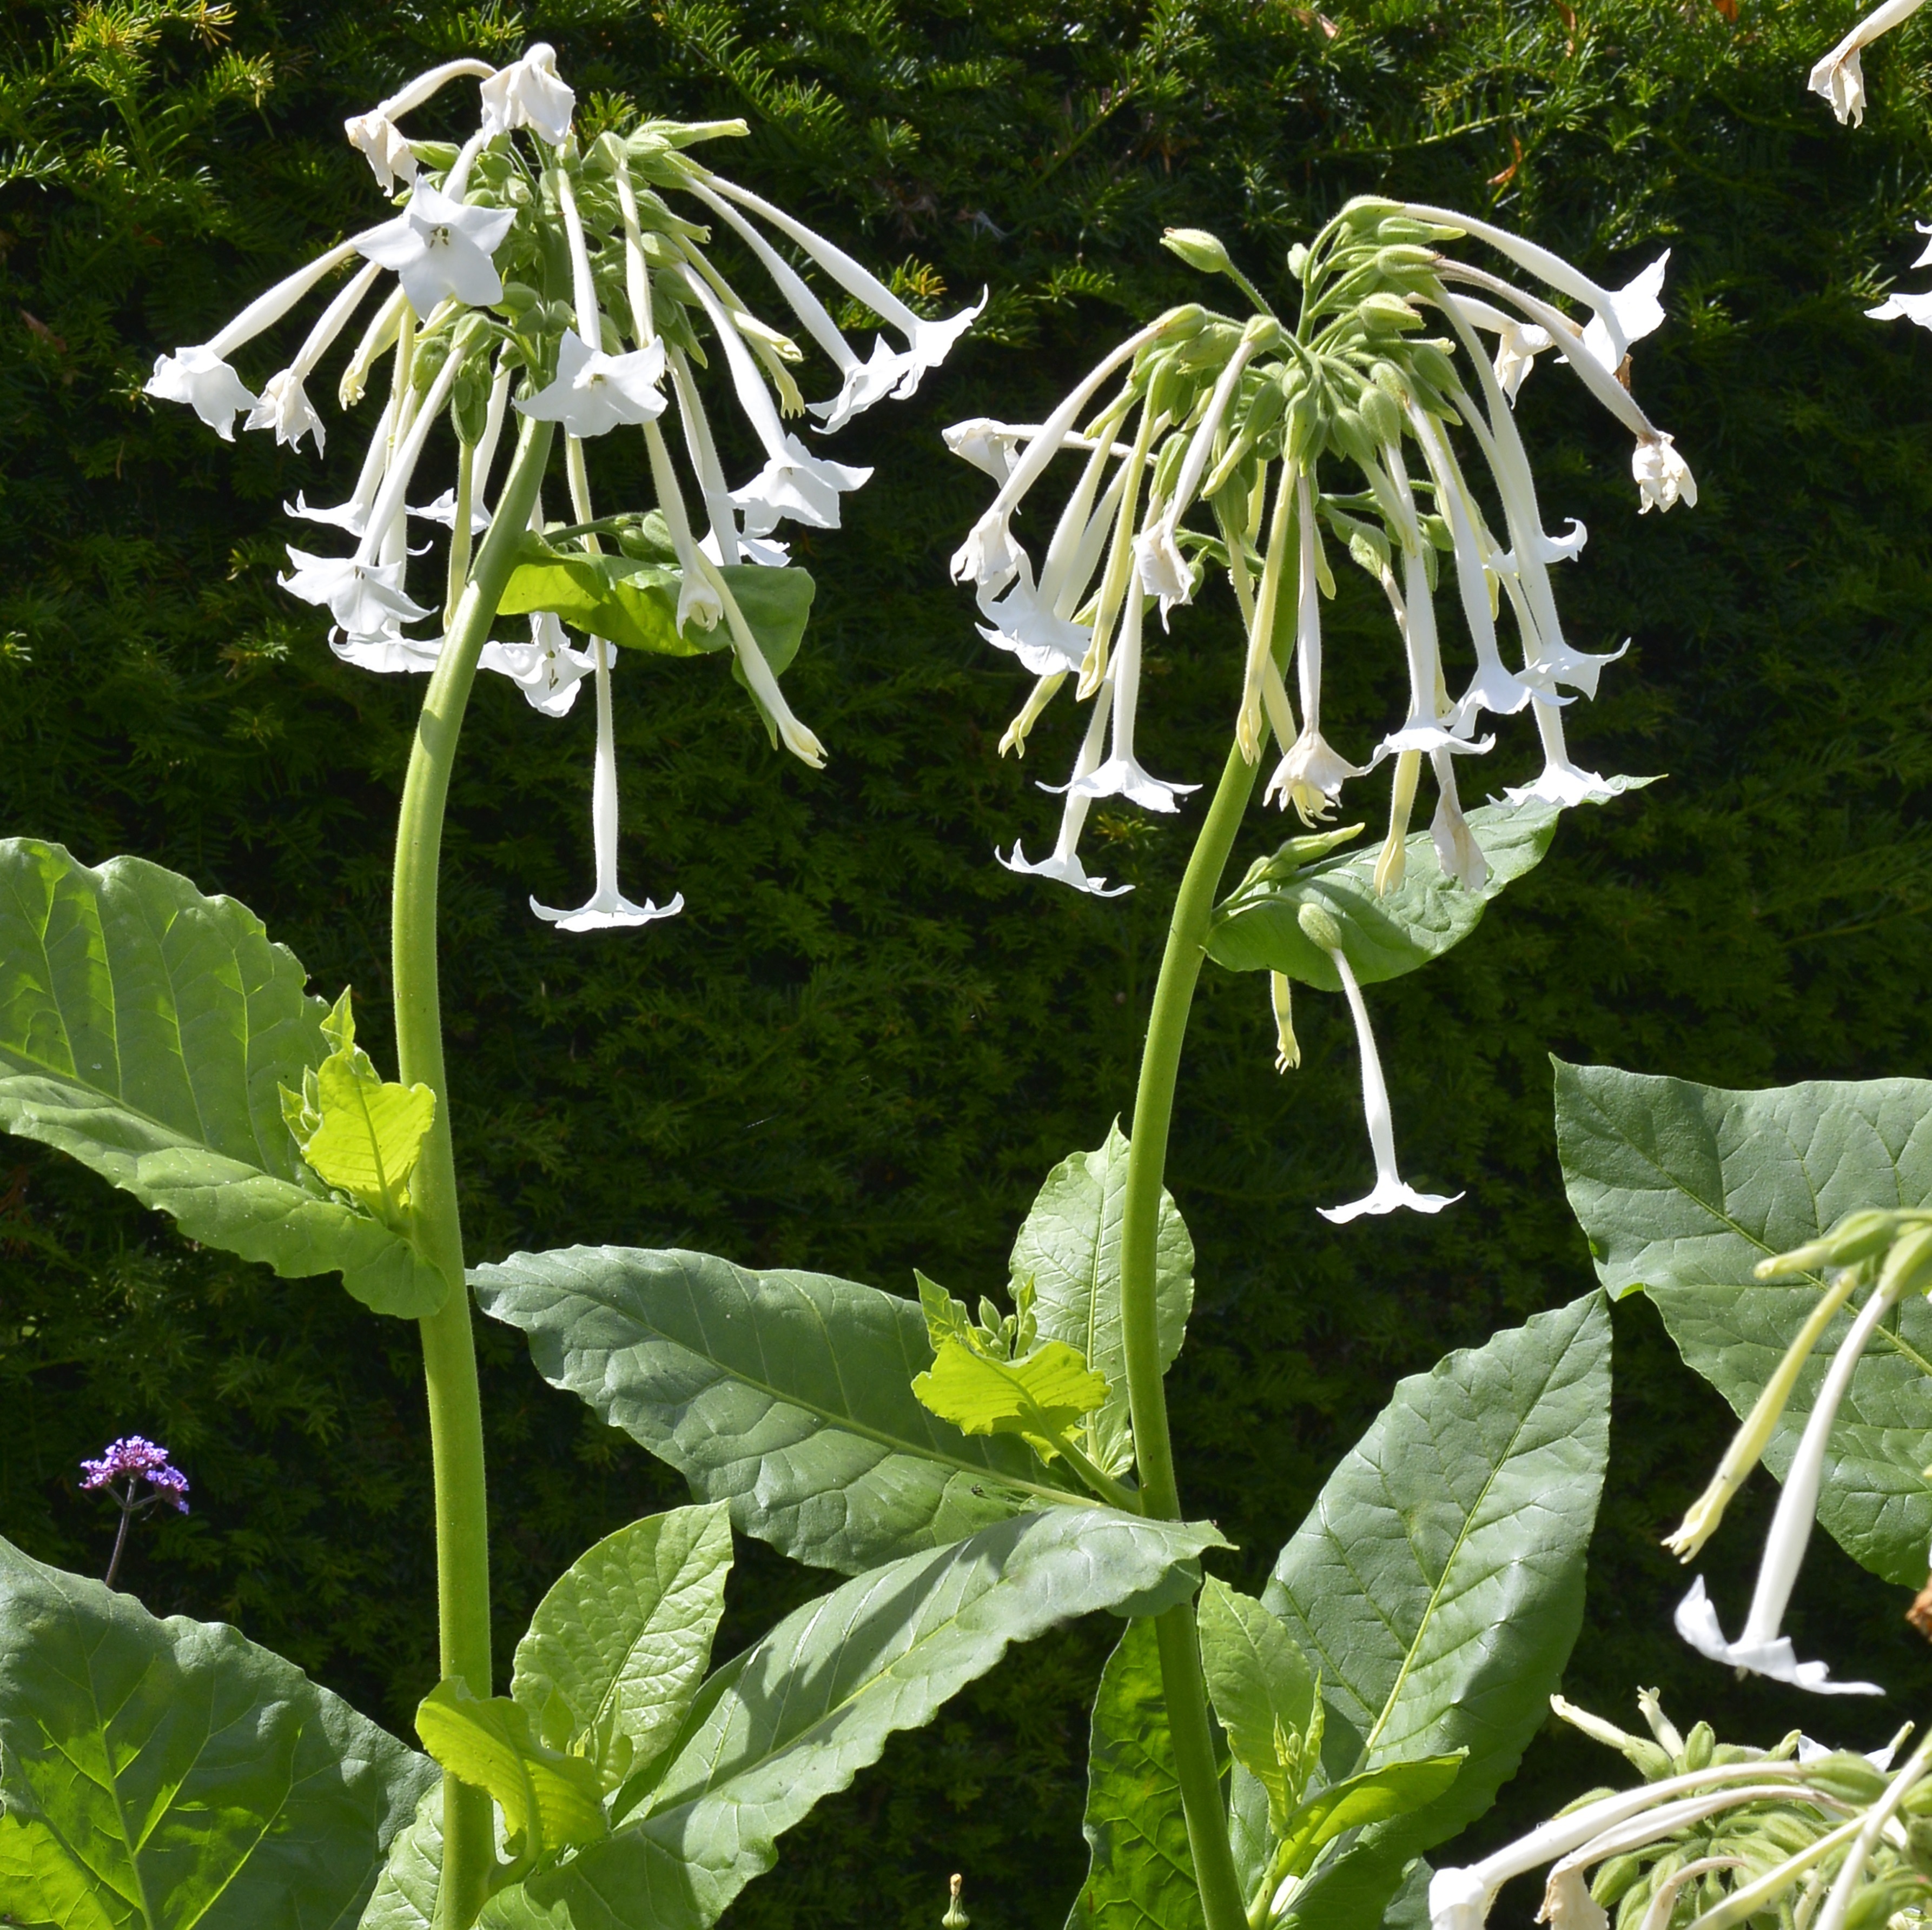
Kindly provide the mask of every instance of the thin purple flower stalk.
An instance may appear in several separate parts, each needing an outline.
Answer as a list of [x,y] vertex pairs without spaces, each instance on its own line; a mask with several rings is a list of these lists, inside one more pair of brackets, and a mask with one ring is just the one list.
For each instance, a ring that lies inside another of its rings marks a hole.
[[184,1514],[189,1512],[188,1479],[170,1463],[166,1449],[136,1435],[111,1442],[99,1459],[82,1461],[83,1491],[108,1488],[120,1506],[121,1518],[113,1550],[104,1579],[106,1586],[112,1587],[126,1545],[129,1524],[135,1515],[164,1503]]

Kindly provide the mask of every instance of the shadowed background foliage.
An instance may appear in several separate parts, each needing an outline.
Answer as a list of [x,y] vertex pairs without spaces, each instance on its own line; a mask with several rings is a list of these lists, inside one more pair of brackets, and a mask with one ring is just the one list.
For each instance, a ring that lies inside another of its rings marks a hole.
[[[1240,1545],[1230,1577],[1256,1585],[1327,1471],[1401,1375],[1588,1285],[1552,1152],[1546,1053],[1730,1083],[1924,1071],[1931,832],[1924,529],[1932,507],[1932,344],[1863,319],[1924,203],[1926,40],[1916,29],[1868,61],[1873,106],[1846,131],[1802,90],[1810,61],[1855,10],[1767,0],[662,0],[475,7],[248,4],[225,21],[182,0],[68,8],[16,0],[0,78],[0,831],[134,853],[236,895],[292,946],[324,992],[352,982],[367,1042],[386,1061],[388,835],[420,686],[338,666],[319,614],[274,588],[282,498],[345,493],[359,452],[346,427],[324,463],[246,436],[233,448],[138,393],[154,353],[204,337],[248,295],[380,205],[342,117],[458,52],[508,55],[540,34],[581,96],[752,124],[721,164],[945,308],[991,290],[986,323],[910,404],[880,409],[844,434],[877,484],[799,544],[820,598],[793,700],[832,753],[822,775],[774,754],[719,661],[625,661],[617,683],[627,888],[689,909],[643,933],[560,937],[524,909],[588,881],[589,710],[538,718],[485,679],[457,779],[446,886],[446,996],[464,1210],[473,1253],[577,1241],[689,1245],[898,1287],[916,1263],[958,1291],[997,1287],[1014,1227],[1045,1171],[1130,1101],[1141,1021],[1192,812],[1100,814],[1093,866],[1140,888],[1115,903],[1014,878],[991,848],[1022,834],[1037,850],[1071,719],[1050,715],[1024,767],[995,754],[1024,688],[1011,661],[982,649],[944,564],[985,480],[945,456],[939,427],[980,412],[1031,420],[1102,346],[1198,281],[1155,245],[1168,224],[1219,231],[1262,283],[1352,193],[1397,191],[1466,206],[1526,229],[1612,283],[1672,248],[1663,333],[1642,346],[1637,386],[1696,469],[1702,501],[1639,524],[1622,436],[1546,361],[1520,412],[1552,517],[1582,517],[1585,560],[1563,574],[1572,637],[1633,643],[1602,700],[1570,713],[1582,762],[1670,781],[1606,810],[1572,814],[1551,858],[1455,953],[1375,996],[1409,1176],[1468,1197],[1442,1218],[1326,1224],[1315,1206],[1360,1191],[1367,1172],[1352,1041],[1339,1001],[1303,1002],[1300,1071],[1274,1072],[1260,981],[1209,975],[1182,1089],[1172,1180],[1199,1248],[1199,1301],[1173,1384],[1190,1509]],[[79,1170],[18,1141],[0,1147],[0,1531],[44,1559],[98,1568],[112,1538],[75,1463],[110,1436],[165,1440],[194,1482],[195,1513],[142,1528],[129,1584],[158,1611],[227,1618],[406,1731],[434,1671],[428,1485],[414,1335],[321,1282],[283,1283],[172,1235]],[[1015,1657],[788,1840],[730,1921],[800,1926],[930,1923],[965,1872],[981,1929],[1058,1924],[1082,1868],[1083,1708],[1112,1630],[1077,1629]],[[1864,1746],[1928,1707],[1932,1661],[1892,1593],[1822,1548],[1807,1572],[1793,1632],[1802,1652],[1888,1683],[1886,1704],[1827,1707],[1767,1686],[1740,1689],[1676,1645],[1666,1620],[1680,1579],[1655,1545],[1720,1450],[1725,1419],[1639,1301],[1619,1309],[1616,1458],[1569,1692],[1634,1720],[1637,1682],[1768,1742],[1800,1720]],[[507,1330],[484,1331],[500,1655],[548,1581],[590,1540],[680,1495],[674,1479],[531,1371]],[[1163,775],[1206,779],[1217,766],[1240,678],[1232,609],[1208,601],[1154,643],[1142,754]],[[1398,700],[1394,648],[1363,580],[1345,583],[1336,616],[1330,734],[1360,753]],[[1588,1745],[1540,1738],[1486,1839],[1622,1767]],[[814,1578],[742,1549],[725,1652]],[[1736,1620],[1768,1492],[1758,1489],[1707,1558],[1720,1605]],[[1521,775],[1529,733],[1516,727],[1481,773],[1487,788]]]

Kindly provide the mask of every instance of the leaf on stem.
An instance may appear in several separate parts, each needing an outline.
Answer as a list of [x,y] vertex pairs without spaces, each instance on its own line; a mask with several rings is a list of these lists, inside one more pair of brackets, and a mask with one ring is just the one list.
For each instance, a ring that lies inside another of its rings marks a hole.
[[1549,848],[1561,812],[1552,805],[1480,806],[1467,813],[1468,823],[1489,864],[1489,874],[1480,891],[1470,892],[1443,874],[1429,832],[1408,837],[1402,884],[1383,896],[1376,890],[1376,851],[1336,853],[1304,864],[1293,840],[1274,859],[1261,860],[1214,912],[1206,948],[1210,956],[1231,970],[1276,972],[1320,990],[1339,993],[1342,986],[1333,961],[1303,930],[1298,916],[1305,905],[1324,910],[1341,933],[1341,948],[1360,984],[1384,981],[1410,972],[1453,948],[1475,930],[1490,901],[1540,862]]
[[857,1283],[788,1269],[757,1272],[715,1257],[686,1251],[578,1247],[476,1269],[471,1279],[483,1311],[525,1332],[537,1369],[686,1475],[701,1500],[730,1501],[734,1526],[803,1562],[850,1572],[956,1541],[1030,1507],[1073,1500],[1017,1437],[968,1437],[921,1405],[910,1385],[935,1357],[917,1303]]
[[[1814,1241],[1853,1209],[1922,1206],[1932,1199],[1932,1081],[1898,1078],[1858,1082],[1811,1082],[1754,1092],[1557,1062],[1556,1067],[1558,1143],[1569,1199],[1611,1296],[1642,1290],[1653,1302],[1684,1359],[1744,1416],[1818,1302],[1822,1274],[1756,1281],[1756,1262]],[[1916,1587],[1924,1581],[1926,1542],[1932,1536],[1932,1492],[1924,1482],[1925,1412],[1932,1390],[1932,1306],[1912,1295],[1879,1329],[1853,1374],[1828,1446],[1817,1518],[1852,1557],[1889,1582]],[[1765,1449],[1764,1461],[1783,1480],[1834,1352],[1855,1315],[1848,1308],[1826,1331]]]
[[57,845],[16,838],[0,841],[0,952],[10,966],[0,993],[0,1127],[64,1151],[148,1206],[170,1213],[187,1237],[270,1266],[287,1278],[340,1271],[349,1292],[378,1311],[416,1318],[436,1311],[447,1296],[447,1284],[391,1226],[329,1192],[302,1164],[283,1115],[279,1089],[301,1086],[326,1058],[323,1002],[304,995],[304,970],[244,907],[142,860],[123,857],[90,869]]
[[1064,1452],[1069,1429],[1107,1401],[1109,1383],[1090,1370],[1078,1353],[1064,1342],[1049,1340],[1022,1361],[1005,1362],[991,1358],[960,1340],[950,1338],[940,1343],[932,1368],[913,1380],[911,1390],[923,1405],[968,1435],[1016,1434],[1049,1459]]
[[1262,1603],[1210,1577],[1204,1586],[1196,1614],[1208,1692],[1235,1761],[1258,1780],[1267,1795],[1271,1832],[1278,1839],[1285,1833],[1318,1756],[1322,1736],[1316,1681],[1305,1658],[1282,1622]]
[[607,1833],[598,1770],[586,1759],[549,1749],[533,1738],[528,1711],[515,1701],[503,1697],[476,1698],[458,1678],[446,1678],[421,1702],[416,1716],[418,1731],[430,1755],[452,1776],[487,1791],[502,1810],[508,1832],[506,1848],[513,1859],[535,1858],[565,1846],[596,1842]]

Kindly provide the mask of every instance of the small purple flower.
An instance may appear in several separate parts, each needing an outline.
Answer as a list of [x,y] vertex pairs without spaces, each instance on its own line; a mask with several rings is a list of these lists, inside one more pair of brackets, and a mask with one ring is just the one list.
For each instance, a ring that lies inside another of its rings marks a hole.
[[143,1497],[143,1501],[166,1500],[181,1513],[190,1512],[185,1497],[190,1488],[184,1475],[170,1464],[166,1449],[137,1435],[112,1442],[98,1460],[83,1460],[80,1464],[85,1477],[80,1485],[84,1491],[94,1491],[125,1477],[130,1480],[126,1503],[134,1506],[133,1481],[144,1481],[156,1492]]

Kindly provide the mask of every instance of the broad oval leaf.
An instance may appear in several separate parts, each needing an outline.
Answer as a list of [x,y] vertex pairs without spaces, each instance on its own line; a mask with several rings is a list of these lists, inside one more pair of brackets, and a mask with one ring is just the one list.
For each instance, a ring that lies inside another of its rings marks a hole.
[[[1114,1121],[1101,1148],[1072,1155],[1050,1172],[1015,1241],[1009,1263],[1015,1284],[1031,1282],[1039,1336],[1072,1345],[1110,1385],[1107,1399],[1084,1423],[1078,1445],[1104,1470],[1118,1476],[1131,1466],[1131,1437],[1119,1296],[1120,1230],[1130,1141]],[[1160,1202],[1156,1249],[1156,1308],[1160,1365],[1164,1372],[1180,1353],[1192,1301],[1194,1252],[1190,1236],[1172,1198],[1163,1189]]]
[[1001,1523],[950,1548],[888,1564],[794,1611],[733,1665],[730,1682],[689,1732],[650,1795],[650,1809],[560,1867],[536,1874],[485,1906],[482,1930],[707,1930],[743,1887],[776,1861],[776,1838],[878,1758],[892,1732],[923,1725],[952,1694],[994,1666],[1010,1644],[1029,1640],[1059,1623],[1153,1591],[1221,1539],[1210,1527],[1148,1521],[1108,1510],[1066,1509]]
[[1490,900],[1540,862],[1548,850],[1561,812],[1555,805],[1481,805],[1466,815],[1489,865],[1489,876],[1479,891],[1470,892],[1444,875],[1428,832],[1408,838],[1404,881],[1395,891],[1378,896],[1375,888],[1376,849],[1331,855],[1276,881],[1251,877],[1216,908],[1206,947],[1210,957],[1232,970],[1272,970],[1328,992],[1342,990],[1334,963],[1301,930],[1297,915],[1306,904],[1323,908],[1340,929],[1343,951],[1359,983],[1366,984],[1402,976],[1448,950],[1474,931]]
[[[1740,1417],[1748,1411],[1822,1290],[1821,1275],[1756,1282],[1751,1271],[1760,1260],[1804,1244],[1857,1207],[1921,1206],[1932,1199],[1932,1082],[1906,1079],[1806,1083],[1753,1092],[1558,1062],[1556,1065],[1558,1141],[1570,1203],[1590,1241],[1600,1278],[1613,1296],[1641,1288],[1653,1301],[1685,1362],[1715,1386]],[[1853,1376],[1829,1441],[1817,1517],[1848,1554],[1888,1581],[1916,1587],[1924,1580],[1924,1548],[1932,1534],[1932,1492],[1924,1480],[1926,1416],[1932,1395],[1932,1306],[1913,1296],[1876,1332]],[[1832,1324],[1803,1373],[1763,1455],[1774,1476],[1784,1479],[1834,1350],[1855,1315],[1848,1309]]]
[[378,1311],[416,1317],[434,1311],[447,1296],[447,1283],[395,1232],[330,1194],[302,1165],[283,1113],[279,1086],[302,1087],[303,1072],[323,1062],[325,1002],[304,994],[304,968],[232,898],[204,897],[187,880],[142,860],[122,856],[91,869],[57,845],[14,838],[0,841],[0,1127],[66,1152],[148,1206],[168,1212],[188,1238],[268,1264],[289,1278],[340,1270],[348,1290]]
[[549,1749],[533,1735],[528,1710],[504,1696],[478,1698],[459,1677],[440,1682],[418,1706],[416,1725],[425,1746],[449,1775],[488,1792],[502,1811],[510,1856],[539,1856],[573,1844],[593,1842],[607,1833],[597,1767],[585,1758]]
[[801,1561],[850,1572],[957,1540],[1031,1506],[1068,1500],[1022,1443],[1009,1435],[968,1438],[918,1402],[910,1384],[934,1359],[917,1303],[831,1276],[790,1271],[753,1272],[714,1256],[676,1251],[577,1247],[478,1267],[471,1276],[482,1310],[526,1333],[537,1370],[683,1473],[701,1500],[730,1501],[734,1525]]
[[1271,1827],[1277,1834],[1286,1827],[1312,1766],[1308,1733],[1315,1710],[1316,1685],[1307,1662],[1281,1622],[1264,1605],[1210,1576],[1204,1587],[1197,1616],[1204,1675],[1209,1695],[1235,1762],[1259,1782],[1268,1794]]
[[22,1922],[127,1930],[331,1930],[356,1923],[391,1843],[439,1778],[435,1767],[286,1662],[224,1625],[152,1617],[134,1597],[38,1563],[0,1540],[0,1865],[6,1913]]
[[1469,1752],[1448,1791],[1400,1821],[1372,1826],[1356,1839],[1356,1853],[1388,1878],[1372,1926],[1411,1859],[1484,1811],[1541,1722],[1581,1622],[1586,1553],[1606,1467],[1610,1382],[1609,1320],[1601,1296],[1594,1292],[1402,1381],[1383,1412],[1330,1476],[1310,1516],[1281,1554],[1263,1596],[1318,1671],[1328,1713],[1322,1758],[1330,1785],[1397,1761]]
[[[649,1767],[676,1733],[707,1665],[734,1555],[728,1506],[720,1503],[677,1509],[628,1524],[581,1555],[544,1596],[516,1651],[511,1692],[554,1746],[584,1744],[608,1791],[628,1774]],[[572,1719],[568,1735],[551,1735],[544,1727],[554,1696],[561,1698]]]
[[1068,1920],[1067,1930],[1200,1930],[1204,1922],[1174,1763],[1154,1621],[1144,1619],[1131,1622],[1103,1669],[1091,1719],[1088,1794],[1082,1828],[1090,1850],[1089,1872]]

